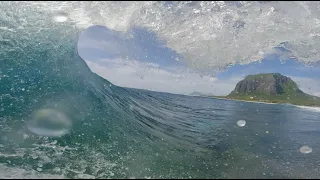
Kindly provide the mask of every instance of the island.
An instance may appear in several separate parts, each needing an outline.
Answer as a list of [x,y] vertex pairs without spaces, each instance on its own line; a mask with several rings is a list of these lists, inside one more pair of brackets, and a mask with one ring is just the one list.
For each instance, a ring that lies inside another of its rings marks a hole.
[[313,106],[320,107],[320,97],[310,95],[305,93],[299,89],[297,84],[289,77],[282,75],[279,73],[267,73],[263,74],[249,75],[242,80],[237,83],[235,88],[229,95],[225,96],[212,96],[210,97],[218,98],[234,100],[251,101],[255,102],[274,103],[289,104],[307,106]]
[[213,96],[215,95],[202,93],[195,91],[189,94],[186,95],[191,96],[201,96],[204,97]]

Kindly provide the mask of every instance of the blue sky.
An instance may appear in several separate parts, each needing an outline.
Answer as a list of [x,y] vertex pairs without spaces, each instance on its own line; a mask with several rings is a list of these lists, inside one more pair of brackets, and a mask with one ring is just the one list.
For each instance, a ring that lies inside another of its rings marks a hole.
[[220,78],[227,78],[238,75],[246,75],[259,73],[278,72],[285,75],[299,77],[303,77],[307,78],[318,79],[320,80],[320,71],[319,66],[308,66],[302,63],[301,63],[294,59],[288,59],[284,61],[280,61],[278,56],[273,56],[271,57],[266,58],[260,62],[256,62],[244,65],[241,65],[237,64],[233,66],[218,74],[219,79]]
[[92,59],[97,61],[102,58],[114,59],[115,58],[128,58],[140,61],[141,62],[151,62],[156,63],[163,67],[181,66],[186,65],[174,59],[181,57],[172,50],[166,47],[164,43],[157,39],[156,35],[153,33],[144,29],[135,28],[130,31],[130,35],[133,38],[127,38],[122,34],[116,31],[113,31],[105,27],[101,26],[95,26],[84,32],[84,34],[87,38],[84,39],[90,39],[96,41],[112,42],[112,47],[108,46],[104,46],[104,48],[100,48],[94,47],[85,49],[86,53],[82,53],[82,57],[86,59]]
[[[183,63],[183,56],[178,54],[171,49],[166,47],[165,43],[157,38],[156,34],[144,29],[136,28],[132,29],[125,34],[121,32],[114,31],[102,26],[93,26],[84,31],[80,36],[78,44],[78,50],[79,54],[88,64],[91,70],[115,84],[121,86],[130,87],[182,94],[187,94],[195,91],[218,95],[226,95],[235,87],[236,83],[247,75],[261,73],[277,72],[292,77],[305,92],[316,95],[320,95],[320,66],[308,66],[293,59],[285,58],[281,56],[283,51],[279,51],[277,55],[273,54],[267,56],[260,62],[255,62],[242,65],[236,64],[221,71],[216,74],[214,68],[211,73],[206,75],[187,67],[187,64]],[[207,68],[205,72],[209,72]]]

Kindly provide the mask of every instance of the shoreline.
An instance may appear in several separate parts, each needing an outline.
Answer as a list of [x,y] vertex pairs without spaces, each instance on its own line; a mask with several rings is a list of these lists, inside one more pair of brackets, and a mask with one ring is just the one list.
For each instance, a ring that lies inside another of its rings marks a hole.
[[[220,97],[216,97],[204,96],[202,97],[212,98],[224,100],[238,101],[245,102],[255,103],[266,104],[284,104],[282,103],[273,103],[269,102],[257,101],[241,100],[237,99],[226,98]],[[291,103],[290,105],[292,105]]]

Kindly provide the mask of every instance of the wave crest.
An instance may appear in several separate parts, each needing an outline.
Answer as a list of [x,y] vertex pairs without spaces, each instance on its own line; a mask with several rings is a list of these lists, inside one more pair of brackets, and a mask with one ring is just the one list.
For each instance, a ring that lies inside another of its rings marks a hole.
[[[113,2],[1,2],[1,21],[6,22],[0,29],[2,35],[2,41],[6,36],[4,32],[13,34],[20,30],[25,34],[39,35],[39,31],[65,28],[63,33],[78,31],[93,25],[104,25],[110,29],[119,31],[130,35],[130,29],[136,26],[147,29],[156,33],[159,39],[164,40],[168,47],[183,55],[185,60],[190,66],[198,68],[210,67],[219,68],[235,63],[249,63],[261,59],[268,53],[272,53],[275,46],[280,46],[288,50],[287,57],[295,57],[300,61],[307,63],[319,61],[320,57],[319,39],[320,35],[319,2],[205,2]],[[68,14],[68,22],[58,23],[53,21],[52,16],[59,11]]]

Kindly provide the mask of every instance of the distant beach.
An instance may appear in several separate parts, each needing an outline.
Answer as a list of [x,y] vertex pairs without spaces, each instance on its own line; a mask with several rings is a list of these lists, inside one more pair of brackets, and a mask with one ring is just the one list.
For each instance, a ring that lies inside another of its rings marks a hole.
[[[241,100],[228,98],[218,97],[209,97],[207,98],[212,98],[226,100],[236,101],[249,102],[254,103],[269,104],[282,104],[280,103],[274,103],[259,101],[255,101]],[[203,95],[202,97],[204,97]]]

